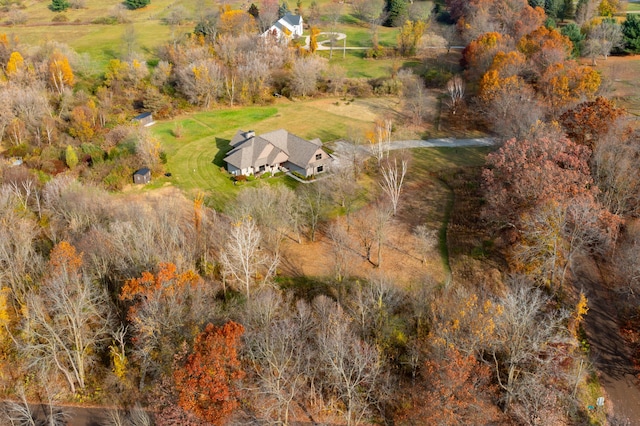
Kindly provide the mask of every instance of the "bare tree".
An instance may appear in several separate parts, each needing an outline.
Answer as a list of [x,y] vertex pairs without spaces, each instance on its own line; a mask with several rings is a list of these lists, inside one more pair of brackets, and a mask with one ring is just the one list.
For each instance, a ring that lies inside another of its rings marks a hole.
[[280,423],[285,425],[289,424],[294,402],[306,380],[303,364],[304,358],[304,338],[300,323],[294,319],[278,293],[272,290],[267,289],[254,297],[249,306],[247,329],[245,336],[246,350],[254,367],[254,371],[259,380],[260,393],[266,397],[264,413],[266,418],[276,420]]
[[421,261],[424,265],[426,263],[427,257],[433,250],[437,246],[438,240],[437,230],[433,229],[429,229],[426,225],[422,224],[417,226],[414,230],[413,234],[417,240],[416,249],[420,255]]
[[333,256],[333,266],[335,278],[340,283],[349,272],[349,267],[351,255],[350,238],[345,226],[341,221],[335,221],[327,228],[327,235],[330,239],[332,258]]
[[392,215],[392,212],[388,205],[381,203],[377,203],[373,210],[373,217],[372,219],[375,238],[377,246],[377,267],[382,267],[382,248],[387,239],[389,230],[388,227],[390,223]]
[[325,15],[329,21],[329,36],[330,50],[329,59],[332,59],[334,45],[337,39],[337,27],[342,16],[343,2],[330,2],[325,5]]
[[323,220],[327,212],[328,208],[326,193],[320,186],[323,183],[314,183],[300,186],[297,191],[299,199],[300,199],[302,214],[305,219],[305,224],[309,230],[309,239],[314,243],[316,239],[316,231],[321,220]]
[[225,247],[220,256],[225,276],[238,283],[239,287],[244,290],[248,299],[252,289],[256,286],[264,286],[274,273],[279,261],[278,256],[271,256],[265,253],[260,247],[262,236],[254,220],[249,217],[245,217],[233,224]]
[[219,64],[212,59],[201,59],[187,65],[178,69],[176,75],[178,82],[178,86],[180,90],[192,104],[201,105],[207,108],[218,98],[221,92],[223,81],[223,73]]
[[317,343],[321,361],[326,372],[329,386],[345,407],[343,415],[348,425],[358,424],[375,401],[374,392],[380,378],[382,367],[378,351],[374,347],[359,339],[349,327],[350,322],[340,305],[323,296],[314,299],[313,307],[319,314],[317,338]]
[[[29,367],[42,372],[54,369],[64,376],[73,395],[79,389],[85,389],[87,373],[101,345],[109,336],[112,316],[106,293],[85,275],[76,270],[75,263],[64,264],[60,270],[55,266],[50,277],[37,293],[32,293],[27,296],[27,306],[30,314],[25,318],[24,337],[20,342],[20,348],[26,359]],[[75,262],[71,256],[69,262]]]
[[400,164],[398,164],[398,157],[396,156],[382,163],[380,169],[382,177],[380,184],[382,189],[388,197],[391,204],[394,216],[396,215],[405,176],[407,172],[409,160],[407,154],[402,154],[400,160]]
[[560,351],[569,340],[567,328],[561,324],[568,316],[567,312],[549,307],[550,299],[526,280],[521,277],[512,277],[509,283],[509,292],[498,301],[502,308],[502,313],[496,319],[496,339],[492,354],[495,364],[495,371],[499,386],[504,392],[505,410],[509,409],[512,402],[523,399],[528,377],[533,374],[538,374],[545,370],[552,370],[554,361],[553,351]]
[[393,122],[389,119],[380,119],[375,121],[374,125],[374,129],[372,133],[367,134],[367,138],[370,145],[370,149],[373,156],[377,159],[379,164],[388,153],[390,149],[392,131],[393,127]]
[[447,90],[450,100],[449,104],[453,115],[455,115],[458,109],[462,103],[464,98],[465,86],[464,82],[461,76],[457,75],[448,81],[446,86]]
[[305,56],[296,59],[293,64],[291,82],[291,88],[294,94],[302,96],[313,95],[317,89],[317,84],[322,72],[326,65],[326,60],[316,56]]
[[590,30],[585,41],[584,52],[585,56],[591,57],[594,66],[596,63],[596,56],[601,55],[606,59],[614,48],[622,46],[623,41],[622,26],[612,19],[603,19],[602,21]]

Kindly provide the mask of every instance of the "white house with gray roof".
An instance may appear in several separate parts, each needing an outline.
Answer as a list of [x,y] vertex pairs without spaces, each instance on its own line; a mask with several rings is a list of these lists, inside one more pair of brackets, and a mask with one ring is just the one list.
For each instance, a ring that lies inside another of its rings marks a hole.
[[274,131],[257,136],[255,132],[239,130],[230,142],[232,148],[224,159],[227,165],[227,170],[234,175],[252,175],[267,172],[274,173],[281,170],[295,171],[306,177],[325,172],[333,161],[332,157],[322,149],[322,142],[318,139],[309,141],[292,134],[283,129]]
[[284,36],[287,38],[291,37],[295,38],[303,35],[303,18],[299,15],[294,15],[290,13],[287,13],[275,23],[266,31],[261,36],[274,35],[277,40],[279,40]]

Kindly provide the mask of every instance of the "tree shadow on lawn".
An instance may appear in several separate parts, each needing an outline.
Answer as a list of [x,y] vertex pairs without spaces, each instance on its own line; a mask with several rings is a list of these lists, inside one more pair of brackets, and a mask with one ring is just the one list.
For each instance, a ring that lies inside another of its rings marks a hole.
[[216,146],[219,149],[212,161],[216,166],[223,167],[225,166],[224,158],[230,149],[230,140],[226,139],[218,138],[216,136],[215,140]]

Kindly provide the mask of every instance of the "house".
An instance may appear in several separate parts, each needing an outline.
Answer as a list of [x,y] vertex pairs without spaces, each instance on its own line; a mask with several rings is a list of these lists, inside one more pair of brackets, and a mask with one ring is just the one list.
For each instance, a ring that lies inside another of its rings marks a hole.
[[151,178],[151,173],[150,169],[146,168],[142,168],[138,170],[133,174],[133,180],[134,184],[145,184],[150,182]]
[[145,127],[151,126],[151,125],[155,124],[153,117],[151,112],[145,112],[133,118],[132,121],[144,126]]
[[287,13],[275,23],[266,31],[261,35],[265,38],[268,35],[273,35],[276,40],[280,40],[283,36],[287,38],[296,38],[303,35],[303,18],[299,15],[294,15],[290,13]]
[[254,131],[245,131],[239,130],[230,142],[232,148],[224,159],[227,165],[227,170],[234,175],[250,175],[268,172],[276,172],[280,170],[297,172],[306,177],[325,172],[334,160],[322,147],[322,142],[318,139],[307,141],[282,129],[256,136]]

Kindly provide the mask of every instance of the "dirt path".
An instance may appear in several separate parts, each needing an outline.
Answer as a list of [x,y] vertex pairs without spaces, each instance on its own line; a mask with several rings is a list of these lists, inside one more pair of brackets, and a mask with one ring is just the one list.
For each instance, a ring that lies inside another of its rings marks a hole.
[[606,392],[605,401],[605,406],[609,415],[610,424],[640,426],[640,383],[634,375],[631,350],[626,344],[620,333],[617,315],[618,310],[615,301],[616,295],[606,286],[596,265],[591,259],[580,259],[576,281],[578,289],[582,288],[588,298],[589,310],[585,318],[585,328],[590,346],[590,359],[599,372],[600,382]]

